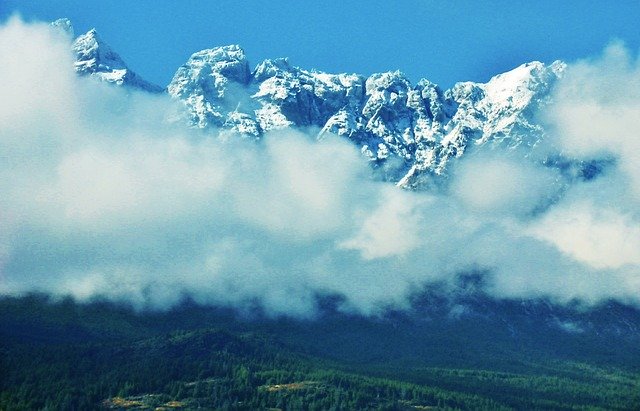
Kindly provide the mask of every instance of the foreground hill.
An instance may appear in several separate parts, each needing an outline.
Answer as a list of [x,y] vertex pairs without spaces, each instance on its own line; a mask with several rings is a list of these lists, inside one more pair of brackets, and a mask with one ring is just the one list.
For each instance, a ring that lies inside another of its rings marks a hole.
[[[635,409],[640,403],[640,355],[637,335],[616,338],[551,331],[535,323],[535,314],[530,317],[528,330],[521,329],[519,335],[507,335],[495,321],[476,318],[472,321],[435,319],[427,322],[391,314],[384,318],[351,317],[328,310],[317,320],[269,319],[257,313],[240,315],[224,309],[187,304],[169,313],[138,313],[103,302],[80,306],[70,301],[53,303],[42,297],[1,300],[0,321],[3,378],[0,388],[0,408],[7,410],[30,409],[305,409],[314,410],[337,409]],[[638,313],[632,310],[627,313],[637,321]]]

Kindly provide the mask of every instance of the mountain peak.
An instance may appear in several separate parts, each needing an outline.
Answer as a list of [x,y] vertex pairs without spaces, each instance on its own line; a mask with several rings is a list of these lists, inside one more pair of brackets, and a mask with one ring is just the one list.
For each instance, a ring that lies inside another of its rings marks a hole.
[[488,97],[494,101],[503,101],[526,90],[529,96],[533,92],[538,83],[546,83],[550,77],[554,77],[554,72],[546,65],[538,61],[533,61],[519,66],[512,70],[495,76],[486,84],[485,88]]
[[66,18],[60,18],[50,23],[51,26],[60,30],[65,33],[70,37],[68,38],[73,38],[74,36],[74,29],[72,24],[70,20]]
[[75,62],[76,72],[89,74],[99,72],[105,73],[116,70],[127,70],[126,65],[119,55],[112,50],[108,44],[102,40],[94,27],[86,33],[78,37],[73,44],[73,49],[76,54],[76,64]]
[[540,96],[547,93],[562,73],[566,65],[561,62],[555,62],[549,66],[537,61],[527,63],[523,64],[510,71],[494,76],[484,87],[488,102],[503,110],[507,108],[523,110],[526,107],[533,103],[540,103]]
[[250,77],[249,65],[243,49],[238,45],[229,45],[225,46],[202,50],[193,54],[183,67],[193,70],[216,73],[224,77],[229,80],[242,84],[247,84]]
[[[162,92],[162,88],[146,81],[134,72],[128,68],[124,61],[106,42],[102,40],[95,28],[93,28],[84,34],[77,37],[73,43],[72,47],[76,57],[75,68],[76,72],[82,75],[88,75],[97,78],[102,81],[119,85],[124,85],[149,92],[157,93]],[[69,27],[71,23],[67,20]]]
[[267,59],[260,63],[254,70],[253,75],[254,80],[260,82],[284,72],[291,72],[293,69],[288,60],[288,58],[278,58],[274,59]]
[[249,134],[256,135],[260,133],[260,129],[255,121],[249,118],[249,114],[238,111],[240,102],[246,100],[248,93],[245,89],[251,79],[251,72],[243,49],[237,45],[228,45],[199,51],[191,55],[187,62],[178,69],[167,88],[168,92],[172,97],[182,99],[190,109],[188,115],[192,124],[202,128],[209,126],[222,127],[228,126],[233,129],[241,123],[241,130],[251,130]]

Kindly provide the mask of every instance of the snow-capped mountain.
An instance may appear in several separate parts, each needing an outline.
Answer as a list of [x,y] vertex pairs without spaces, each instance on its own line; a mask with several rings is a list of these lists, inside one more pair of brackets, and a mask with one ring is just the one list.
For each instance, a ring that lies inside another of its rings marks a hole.
[[[268,131],[291,127],[304,128],[316,133],[319,140],[331,132],[353,142],[369,160],[382,177],[406,188],[418,188],[427,185],[433,176],[445,175],[450,159],[459,157],[478,146],[534,147],[544,135],[544,130],[534,117],[538,108],[548,103],[550,90],[563,73],[566,64],[557,61],[549,65],[538,62],[524,64],[508,72],[495,76],[486,83],[460,82],[447,91],[424,78],[414,85],[399,71],[374,74],[367,78],[356,74],[332,74],[295,67],[285,58],[263,61],[252,70],[243,49],[238,44],[197,51],[178,69],[166,90],[170,96],[184,103],[186,121],[193,127],[218,130],[260,140]],[[80,74],[89,75],[114,84],[155,92],[162,91],[159,87],[145,81],[127,67],[123,60],[92,29],[75,40],[73,47],[76,56],[75,69]],[[60,20],[52,24],[72,33],[70,22]]]
[[88,32],[78,37],[73,44],[73,49],[76,55],[75,69],[77,73],[90,75],[104,81],[155,93],[162,92],[162,88],[146,81],[128,67],[118,54],[113,51],[99,36],[94,28]]
[[[117,53],[113,51],[109,45],[102,40],[95,29],[91,29],[86,33],[77,37],[73,43],[73,51],[75,55],[75,69],[78,74],[90,76],[106,82],[154,93],[159,93],[163,91],[162,88],[143,79],[137,74],[131,70]],[[73,27],[71,23],[68,19],[58,19],[51,25],[65,31],[69,36],[73,36]]]
[[183,101],[188,111],[191,124],[200,128],[215,127],[258,138],[268,131],[288,127],[317,128],[319,139],[329,132],[351,140],[390,179],[405,187],[422,186],[424,176],[444,174],[450,158],[459,157],[472,146],[491,144],[513,147],[522,145],[534,146],[545,132],[532,116],[536,109],[547,102],[550,89],[562,73],[565,65],[559,61],[549,65],[538,62],[525,64],[509,72],[494,77],[486,84],[467,82],[456,84],[452,89],[444,91],[426,79],[414,86],[399,72],[378,73],[367,78],[353,74],[331,74],[294,67],[286,59],[264,60],[251,73],[245,54],[239,46],[233,45],[197,52],[179,69],[168,87],[168,94]]

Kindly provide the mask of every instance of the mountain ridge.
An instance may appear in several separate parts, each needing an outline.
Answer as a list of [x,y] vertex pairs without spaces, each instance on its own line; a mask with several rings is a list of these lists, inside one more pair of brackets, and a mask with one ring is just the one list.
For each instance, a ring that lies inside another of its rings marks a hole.
[[[237,44],[201,50],[195,53],[178,69],[164,91],[184,105],[184,121],[192,127],[259,140],[271,131],[292,127],[310,129],[320,140],[330,133],[351,141],[378,172],[379,177],[405,188],[419,189],[430,186],[434,177],[446,176],[450,161],[479,146],[534,147],[544,138],[545,130],[535,118],[535,112],[549,103],[551,90],[566,68],[566,63],[556,61],[549,65],[536,61],[523,64],[510,71],[496,75],[486,83],[459,82],[446,91],[424,78],[414,85],[399,71],[377,73],[367,77],[356,74],[333,74],[292,66],[287,58],[268,59],[258,63],[252,71],[244,50]],[[161,88],[147,82],[128,68],[125,62],[92,30],[76,38],[73,47],[76,56],[75,69],[78,74],[92,76],[109,83],[153,93],[162,92]],[[60,27],[72,25],[54,22]]]

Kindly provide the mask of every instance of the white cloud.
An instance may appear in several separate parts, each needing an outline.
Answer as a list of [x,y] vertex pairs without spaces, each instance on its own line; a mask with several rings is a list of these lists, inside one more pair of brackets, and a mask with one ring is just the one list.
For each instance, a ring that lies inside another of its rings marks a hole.
[[513,215],[522,217],[528,215],[538,208],[546,204],[557,192],[559,175],[551,169],[543,168],[521,158],[508,156],[502,153],[484,151],[476,155],[463,160],[456,170],[456,174],[451,189],[452,196],[457,199],[468,208],[476,212],[499,214],[503,216]]
[[591,203],[586,202],[573,204],[569,207],[560,207],[551,211],[538,223],[530,230],[534,236],[550,242],[563,252],[578,260],[598,269],[616,269],[629,265],[636,266],[640,265],[640,224],[631,216],[610,208],[597,208]]
[[384,190],[380,190],[379,207],[365,215],[360,216],[363,225],[355,236],[340,243],[342,248],[360,251],[364,259],[372,259],[402,255],[414,250],[421,244],[421,237],[428,234],[422,228],[424,223],[419,209],[425,205],[425,199],[415,195],[399,192],[395,187],[391,186]]

